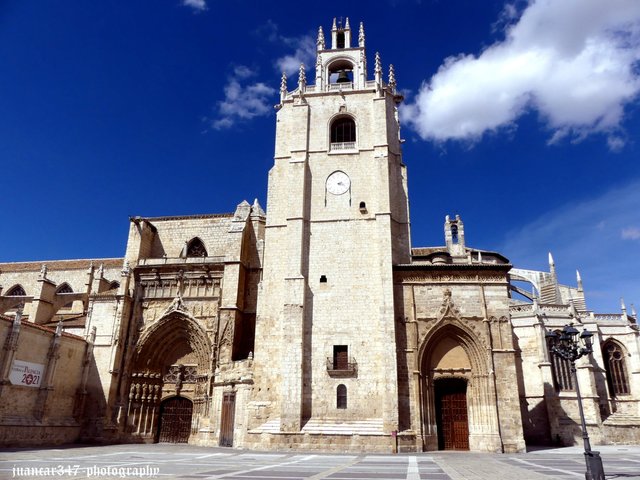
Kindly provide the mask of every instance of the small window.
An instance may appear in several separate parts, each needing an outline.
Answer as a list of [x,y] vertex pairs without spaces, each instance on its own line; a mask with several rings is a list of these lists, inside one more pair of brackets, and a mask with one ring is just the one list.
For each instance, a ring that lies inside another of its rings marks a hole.
[[452,242],[453,244],[457,244],[459,240],[458,239],[458,229],[457,225],[452,225],[451,228],[452,238]]
[[609,340],[603,347],[603,354],[608,385],[612,397],[629,394],[630,392],[625,362],[625,356],[621,346],[615,342]]
[[337,48],[345,48],[345,35],[344,31],[341,31],[337,33]]
[[7,292],[6,296],[26,296],[26,292],[25,291],[21,285],[15,285]]
[[339,409],[346,409],[347,407],[347,388],[344,384],[340,384],[337,388],[336,399],[336,407]]
[[344,345],[334,345],[333,350],[333,370],[348,370],[348,346]]
[[56,293],[58,294],[62,294],[73,293],[73,291],[71,287],[70,287],[68,283],[64,283],[57,289]]
[[198,238],[193,238],[189,243],[187,249],[187,257],[207,257],[207,252],[205,247],[202,241]]
[[320,283],[327,283],[327,279],[326,275],[321,275],[320,278]]

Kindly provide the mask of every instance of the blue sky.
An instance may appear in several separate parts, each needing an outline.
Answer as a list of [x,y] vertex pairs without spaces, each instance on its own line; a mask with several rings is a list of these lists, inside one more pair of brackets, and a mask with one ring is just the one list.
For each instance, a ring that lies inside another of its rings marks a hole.
[[413,246],[442,245],[444,215],[462,215],[468,245],[501,252],[520,268],[547,269],[547,252],[552,251],[562,283],[575,284],[575,269],[581,270],[589,308],[617,312],[621,295],[627,303],[640,302],[639,254],[640,240],[640,166],[638,162],[640,67],[640,3],[635,0],[444,1],[280,2],[193,0],[157,0],[74,2],[28,2],[7,0],[0,2],[0,162],[3,166],[0,262],[123,256],[130,215],[151,216],[229,212],[243,199],[266,202],[267,173],[272,163],[275,121],[274,111],[282,68],[290,72],[289,89],[295,88],[295,67],[303,60],[311,72],[317,26],[329,31],[333,17],[349,17],[353,28],[364,21],[370,70],[376,50],[380,52],[385,72],[391,62],[406,99],[402,112],[405,162],[408,166]]

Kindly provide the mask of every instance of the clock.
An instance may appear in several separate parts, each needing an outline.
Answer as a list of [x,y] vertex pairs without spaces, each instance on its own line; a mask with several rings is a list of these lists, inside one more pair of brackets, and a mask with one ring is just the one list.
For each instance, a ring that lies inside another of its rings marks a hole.
[[347,192],[350,188],[350,180],[349,176],[345,173],[341,171],[335,171],[329,175],[326,181],[326,188],[328,192],[334,195],[341,195]]

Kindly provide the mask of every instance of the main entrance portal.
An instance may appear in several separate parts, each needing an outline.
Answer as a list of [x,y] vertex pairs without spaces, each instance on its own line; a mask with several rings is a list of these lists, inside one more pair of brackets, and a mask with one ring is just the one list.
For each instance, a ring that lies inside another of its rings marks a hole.
[[435,380],[435,401],[438,436],[438,448],[442,450],[469,450],[469,436],[466,393],[467,385],[464,379],[451,378]]
[[183,397],[172,397],[162,402],[160,410],[159,429],[159,434],[158,441],[162,443],[187,443],[190,435],[193,405],[190,400]]

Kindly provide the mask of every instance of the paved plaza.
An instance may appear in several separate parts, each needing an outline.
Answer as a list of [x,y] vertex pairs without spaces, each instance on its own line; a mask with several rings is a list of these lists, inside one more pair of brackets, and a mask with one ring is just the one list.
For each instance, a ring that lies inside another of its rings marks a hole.
[[[254,480],[261,479],[278,480],[321,479],[344,480],[380,479],[411,480],[513,479],[517,480],[584,479],[584,463],[582,451],[576,447],[535,451],[524,454],[488,454],[461,452],[440,452],[413,454],[332,454],[293,452],[259,452],[185,445],[156,444],[149,445],[75,446],[45,449],[14,449],[0,452],[0,479],[85,478],[234,479]],[[599,448],[602,454],[607,479],[640,479],[640,446],[605,446]]]

